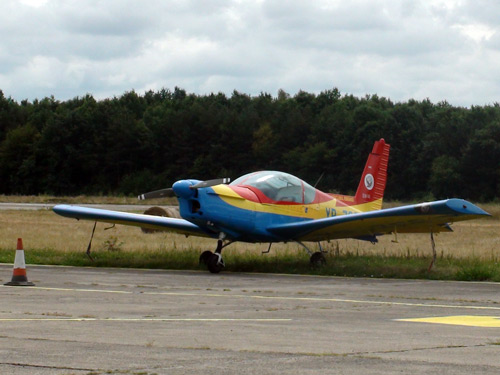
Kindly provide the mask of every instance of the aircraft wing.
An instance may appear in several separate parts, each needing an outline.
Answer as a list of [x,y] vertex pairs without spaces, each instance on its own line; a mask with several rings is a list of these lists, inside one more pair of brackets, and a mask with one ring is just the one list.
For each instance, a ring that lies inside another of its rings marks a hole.
[[473,219],[490,214],[471,203],[460,199],[450,199],[437,201],[374,211],[339,216],[316,220],[304,221],[267,227],[268,231],[283,238],[283,240],[312,241],[319,241],[344,238],[373,239],[377,236],[394,232],[403,233],[422,233],[452,231],[448,224],[452,222]]
[[212,236],[196,225],[186,220],[182,219],[173,218],[123,212],[69,205],[56,205],[53,209],[54,212],[62,216],[72,218],[118,224],[128,225],[173,232],[188,235],[210,237]]

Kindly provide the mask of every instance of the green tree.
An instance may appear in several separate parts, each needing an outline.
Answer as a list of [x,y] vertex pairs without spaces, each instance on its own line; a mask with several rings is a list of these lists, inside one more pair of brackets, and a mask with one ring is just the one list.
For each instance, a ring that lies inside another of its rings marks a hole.
[[461,174],[460,173],[460,164],[458,160],[452,156],[447,155],[443,155],[438,157],[432,162],[431,173],[429,180],[429,188],[434,197],[440,199],[456,197],[461,193],[463,183]]
[[492,122],[482,129],[476,131],[469,143],[463,156],[461,168],[463,172],[464,188],[464,192],[467,198],[484,201],[488,201],[500,196],[500,122]]
[[0,145],[0,181],[2,181],[2,193],[7,194],[32,194],[36,193],[37,181],[37,172],[35,156],[36,145],[40,137],[38,130],[33,125],[25,125],[13,129],[8,132],[6,137]]

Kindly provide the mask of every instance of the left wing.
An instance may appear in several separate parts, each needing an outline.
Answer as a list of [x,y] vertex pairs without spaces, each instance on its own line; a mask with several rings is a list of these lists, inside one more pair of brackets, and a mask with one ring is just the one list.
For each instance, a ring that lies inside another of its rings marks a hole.
[[56,205],[53,209],[54,212],[62,216],[71,218],[89,220],[117,224],[129,225],[153,229],[169,231],[189,235],[211,237],[211,235],[196,225],[186,220],[174,218],[130,213],[108,210],[91,208],[79,206],[65,205]]
[[322,219],[278,225],[267,227],[268,231],[283,238],[283,240],[314,241],[321,241],[330,239],[351,238],[374,238],[379,235],[395,232],[402,233],[422,233],[450,231],[449,223],[458,221],[474,219],[489,214],[471,203],[460,199],[449,199],[445,200],[367,212],[333,217]]

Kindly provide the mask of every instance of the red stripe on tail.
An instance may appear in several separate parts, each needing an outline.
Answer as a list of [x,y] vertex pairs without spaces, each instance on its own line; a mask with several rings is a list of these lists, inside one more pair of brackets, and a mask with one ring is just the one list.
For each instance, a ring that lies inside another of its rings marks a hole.
[[[387,170],[390,146],[389,144],[386,144],[384,139],[375,142],[373,149],[367,160],[355,197],[355,203],[358,204],[372,202],[383,198],[387,177]],[[373,209],[381,209],[381,203],[379,207],[373,207]]]

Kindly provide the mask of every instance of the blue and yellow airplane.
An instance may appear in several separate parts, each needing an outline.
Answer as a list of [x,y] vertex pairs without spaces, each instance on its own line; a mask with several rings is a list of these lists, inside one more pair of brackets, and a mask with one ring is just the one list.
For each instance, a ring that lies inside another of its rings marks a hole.
[[211,237],[218,240],[215,252],[204,251],[199,260],[206,264],[210,272],[217,273],[223,269],[224,263],[221,253],[223,248],[236,241],[255,243],[297,242],[310,253],[312,263],[325,263],[322,251],[312,253],[303,242],[318,242],[321,251],[321,242],[333,239],[350,238],[377,242],[377,236],[393,233],[432,233],[452,231],[449,224],[453,222],[478,218],[489,214],[471,203],[461,199],[449,199],[387,209],[382,209],[382,202],[385,188],[390,145],[382,139],[376,141],[367,161],[355,195],[351,196],[324,193],[291,174],[275,171],[261,171],[247,174],[228,184],[228,179],[221,179],[205,181],[191,179],[176,181],[171,188],[163,189],[141,195],[139,199],[157,198],[174,195],[178,198],[181,218],[161,217],[68,205],[57,205],[52,209],[58,214],[66,217],[170,231],[190,236]]

